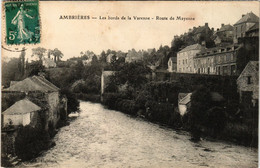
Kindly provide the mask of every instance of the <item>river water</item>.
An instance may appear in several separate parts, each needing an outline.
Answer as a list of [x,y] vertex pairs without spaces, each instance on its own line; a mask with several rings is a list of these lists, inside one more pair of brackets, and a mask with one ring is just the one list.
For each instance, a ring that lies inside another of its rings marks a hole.
[[198,143],[191,142],[188,133],[182,132],[177,132],[173,130],[135,118],[126,115],[116,111],[106,109],[100,104],[81,101],[80,106],[81,112],[75,120],[71,121],[71,124],[60,129],[58,133],[55,137],[56,146],[45,152],[42,156],[38,157],[34,163],[23,163],[28,166],[47,167],[64,167],[68,168],[75,167],[79,168],[106,167],[148,167],[153,167],[157,168],[162,167],[174,167],[178,168],[199,167],[211,167],[222,168],[226,167],[237,168],[244,168],[257,167],[258,159],[257,150],[241,146],[219,142],[202,141]]

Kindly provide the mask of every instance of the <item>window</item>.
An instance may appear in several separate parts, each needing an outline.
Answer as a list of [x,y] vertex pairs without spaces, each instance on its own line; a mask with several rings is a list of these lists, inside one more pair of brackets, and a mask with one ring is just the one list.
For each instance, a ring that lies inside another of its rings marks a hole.
[[235,75],[236,73],[236,66],[235,65],[231,65],[231,75]]
[[228,71],[227,66],[223,66],[223,75],[228,75]]
[[251,77],[252,76],[248,76],[247,79],[247,84],[252,84]]

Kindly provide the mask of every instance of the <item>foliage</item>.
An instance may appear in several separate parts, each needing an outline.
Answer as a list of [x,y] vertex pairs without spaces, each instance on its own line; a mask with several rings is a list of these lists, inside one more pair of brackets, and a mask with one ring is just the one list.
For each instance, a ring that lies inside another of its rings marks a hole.
[[127,83],[130,87],[132,87],[136,89],[139,88],[147,82],[148,80],[146,76],[150,71],[146,66],[140,63],[126,63],[125,66],[123,66],[121,70],[116,72],[115,74],[111,76],[111,82],[114,82],[117,86],[123,85]]
[[42,65],[42,61],[31,61],[33,62],[29,63],[26,69],[26,77],[37,75],[38,75],[39,72],[44,72],[45,70],[44,66]]
[[44,56],[44,54],[47,50],[45,48],[39,47],[37,48],[33,48],[32,51],[32,57],[36,56],[37,57],[38,57],[40,61],[41,61]]
[[49,140],[50,140],[49,136],[47,132],[41,129],[36,129],[30,126],[21,127],[18,129],[17,135],[15,141],[15,147],[17,156],[24,161],[29,160],[36,157],[42,150],[46,150],[48,148]]
[[181,124],[180,116],[179,113],[175,112],[174,107],[174,105],[169,103],[159,103],[155,101],[147,101],[145,105],[146,109],[146,117],[152,121],[156,121],[164,124],[173,125],[177,126]]
[[2,63],[2,67],[3,71],[2,72],[2,84],[5,86],[9,86],[11,80],[12,81],[17,81],[21,79],[22,78],[22,74],[19,67],[20,61],[21,60],[17,58],[13,58],[8,62],[3,61]]
[[59,49],[55,48],[54,50],[49,50],[49,54],[50,54],[54,56],[54,60],[55,62],[60,61],[60,60],[63,56],[63,54]]
[[61,95],[65,95],[67,98],[67,114],[74,113],[79,111],[79,101],[77,99],[76,95],[67,88],[63,88],[62,90],[61,88]]

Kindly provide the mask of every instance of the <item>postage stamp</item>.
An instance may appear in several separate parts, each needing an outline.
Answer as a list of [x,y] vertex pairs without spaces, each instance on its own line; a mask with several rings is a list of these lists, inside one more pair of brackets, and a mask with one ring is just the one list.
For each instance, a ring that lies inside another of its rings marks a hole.
[[39,10],[39,5],[38,0],[32,0],[30,1],[11,1],[5,2],[4,6],[5,10],[6,28],[6,43],[9,44],[17,44],[15,45],[24,44],[35,44],[40,42],[40,31]]

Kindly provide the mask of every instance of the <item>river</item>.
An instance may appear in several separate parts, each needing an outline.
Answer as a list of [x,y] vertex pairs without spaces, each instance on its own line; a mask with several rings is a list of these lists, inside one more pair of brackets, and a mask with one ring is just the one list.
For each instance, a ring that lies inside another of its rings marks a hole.
[[178,168],[199,167],[222,168],[228,167],[235,168],[244,168],[257,167],[258,159],[257,149],[250,148],[221,142],[212,142],[203,140],[198,143],[194,143],[189,140],[190,136],[185,132],[179,132],[136,118],[131,117],[116,111],[106,109],[100,104],[80,101],[80,113],[76,119],[71,121],[70,125],[60,129],[54,139],[56,146],[45,152],[42,156],[38,157],[34,163],[24,163],[28,166],[47,167],[64,167],[69,168],[74,167],[81,168],[104,167],[108,168],[113,167],[153,167],[157,168],[162,167],[174,167]]

